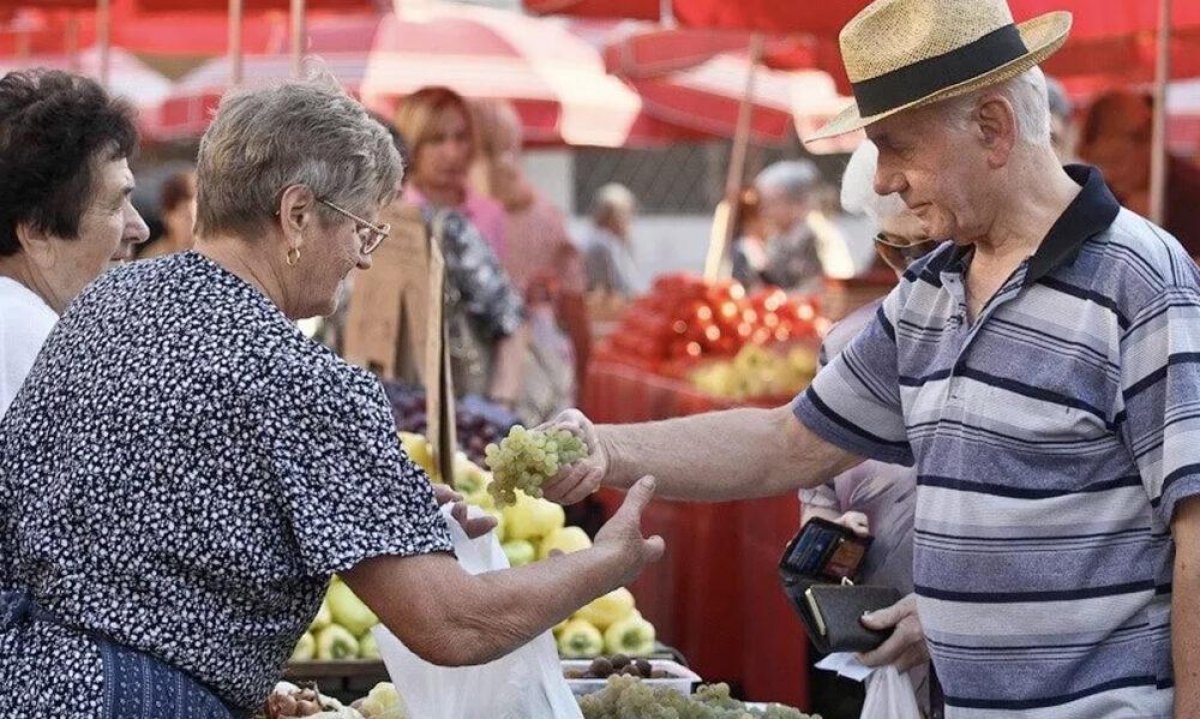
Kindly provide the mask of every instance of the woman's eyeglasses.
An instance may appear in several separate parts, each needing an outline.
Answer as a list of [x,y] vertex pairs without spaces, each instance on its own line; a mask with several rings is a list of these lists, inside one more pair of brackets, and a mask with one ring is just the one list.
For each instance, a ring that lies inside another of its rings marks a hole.
[[321,198],[319,202],[345,217],[355,222],[357,226],[356,231],[361,241],[363,254],[372,254],[389,235],[391,229],[389,224],[375,225],[365,220],[329,201]]
[[876,243],[895,250],[906,260],[913,261],[927,254],[938,246],[938,241],[928,239],[915,242],[906,242],[894,240],[885,232],[878,232],[874,239]]

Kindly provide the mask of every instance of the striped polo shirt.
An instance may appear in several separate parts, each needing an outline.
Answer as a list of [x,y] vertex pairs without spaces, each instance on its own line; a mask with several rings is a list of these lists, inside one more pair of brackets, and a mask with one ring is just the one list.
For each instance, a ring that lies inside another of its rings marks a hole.
[[1119,206],[1096,169],[1075,165],[1067,170],[1083,189],[1042,241],[971,323],[963,286],[971,248],[948,244],[913,266],[862,334],[823,371],[793,405],[798,419],[822,438],[864,457],[918,466],[913,572],[920,616],[946,697],[948,718],[1106,719],[1171,716],[1173,699],[1170,648],[1170,610],[1173,551],[1169,524],[1177,501],[1200,492],[1200,273],[1174,237]]

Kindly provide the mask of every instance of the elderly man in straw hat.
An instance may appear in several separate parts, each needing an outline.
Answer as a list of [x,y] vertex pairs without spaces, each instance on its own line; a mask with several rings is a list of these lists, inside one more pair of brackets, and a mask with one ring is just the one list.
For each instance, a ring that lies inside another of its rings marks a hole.
[[[912,265],[873,321],[792,405],[772,410],[745,409],[635,426],[594,426],[576,412],[557,419],[587,436],[593,454],[555,479],[546,494],[568,503],[605,484],[625,489],[643,474],[655,475],[660,494],[677,499],[720,500],[770,495],[819,484],[867,457],[917,467],[914,567],[918,611],[951,717],[1200,717],[1200,501],[1200,322],[1200,272],[1172,236],[1116,203],[1096,168],[1059,165],[1051,146],[1045,82],[1036,66],[1065,42],[1072,18],[1058,11],[1016,25],[1004,0],[876,0],[844,27],[840,44],[857,102],[818,133],[819,138],[863,128],[880,149],[875,191],[900,194],[929,235],[954,239]],[[897,642],[917,636],[910,623]]]

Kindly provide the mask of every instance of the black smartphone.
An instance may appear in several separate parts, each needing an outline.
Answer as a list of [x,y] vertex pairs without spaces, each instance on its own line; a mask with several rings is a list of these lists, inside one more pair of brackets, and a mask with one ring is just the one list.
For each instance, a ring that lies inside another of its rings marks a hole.
[[815,517],[810,519],[788,545],[780,561],[780,570],[794,576],[821,578],[837,583],[845,579],[855,579],[865,559],[873,538],[869,536],[859,537],[847,528],[825,519]]

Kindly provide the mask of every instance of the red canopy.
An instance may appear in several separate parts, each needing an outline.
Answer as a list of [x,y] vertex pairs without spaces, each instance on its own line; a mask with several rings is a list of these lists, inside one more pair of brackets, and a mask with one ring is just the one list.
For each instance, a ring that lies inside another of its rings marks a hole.
[[[1043,65],[1049,74],[1061,77],[1080,77],[1093,84],[1143,82],[1153,80],[1155,31],[1158,26],[1158,4],[1148,0],[1008,0],[1015,19],[1020,22],[1051,11],[1066,10],[1073,13],[1073,27],[1067,44]],[[674,21],[684,28],[765,32],[784,36],[768,42],[765,58],[768,66],[790,68],[806,67],[827,70],[846,88],[835,41],[842,26],[869,3],[865,0],[823,0],[819,2],[779,2],[775,0],[671,0]],[[689,61],[702,61],[706,48],[713,53],[749,46],[745,34],[696,36],[680,30],[660,30],[641,37],[630,35],[616,63],[628,72],[630,67],[642,68],[645,72],[678,70]],[[585,18],[623,18],[664,21],[659,0],[524,0],[525,9],[538,14],[556,13]],[[1200,76],[1200,1],[1175,0],[1172,9],[1173,58],[1172,78]]]
[[[134,0],[137,10],[145,13],[166,12],[195,12],[199,10],[209,11],[222,7],[227,7],[227,3],[222,0]],[[306,10],[327,10],[343,12],[365,11],[370,12],[381,12],[390,8],[392,2],[382,2],[378,0],[305,0]],[[242,0],[244,11],[248,13],[267,11],[278,11],[287,12],[290,8],[290,0]],[[68,0],[50,0],[55,2]]]
[[619,79],[607,74],[598,52],[559,23],[524,16],[502,10],[437,2],[420,11],[388,16],[381,25],[373,46],[362,88],[363,102],[387,115],[405,96],[427,85],[447,85],[467,98],[508,100],[514,104],[531,142],[565,143],[573,145],[622,146],[628,143],[640,110],[640,100]]

